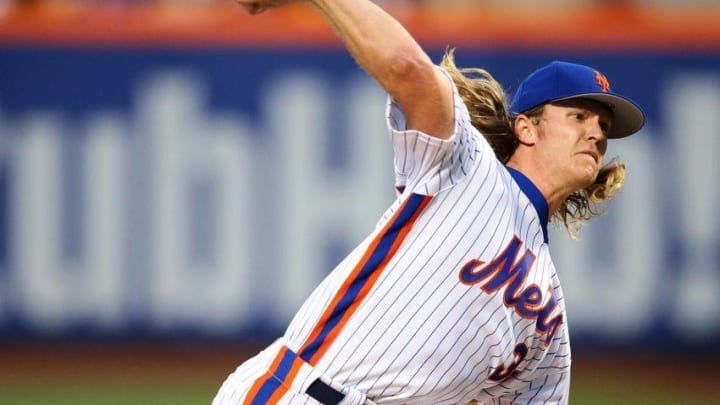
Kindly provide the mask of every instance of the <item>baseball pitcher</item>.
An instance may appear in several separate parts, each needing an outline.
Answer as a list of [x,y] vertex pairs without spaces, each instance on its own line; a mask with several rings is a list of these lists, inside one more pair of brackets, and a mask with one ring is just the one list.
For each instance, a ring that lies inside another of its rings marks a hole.
[[[626,137],[641,129],[645,116],[633,101],[612,91],[607,77],[591,67],[556,61],[529,74],[508,104],[502,86],[483,69],[458,69],[451,52],[436,66],[397,20],[369,0],[307,0],[334,28],[353,57],[389,93],[386,120],[393,150],[397,197],[371,233],[319,285],[296,314],[285,334],[256,356],[241,364],[226,380],[214,399],[213,405],[308,404],[563,404],[568,402],[571,360],[565,299],[548,247],[548,222],[555,221],[574,233],[576,226],[601,213],[601,203],[615,195],[625,179],[624,166],[617,160],[604,162],[608,139]],[[290,0],[237,0],[252,15],[285,4]]]

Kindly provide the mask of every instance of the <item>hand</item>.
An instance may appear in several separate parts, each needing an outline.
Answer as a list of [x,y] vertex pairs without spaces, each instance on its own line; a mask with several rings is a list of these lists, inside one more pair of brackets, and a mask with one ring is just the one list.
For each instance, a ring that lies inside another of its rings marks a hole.
[[289,4],[294,3],[298,3],[308,1],[306,0],[235,0],[239,5],[245,9],[248,13],[252,15],[256,15],[261,13],[270,8],[275,8]]

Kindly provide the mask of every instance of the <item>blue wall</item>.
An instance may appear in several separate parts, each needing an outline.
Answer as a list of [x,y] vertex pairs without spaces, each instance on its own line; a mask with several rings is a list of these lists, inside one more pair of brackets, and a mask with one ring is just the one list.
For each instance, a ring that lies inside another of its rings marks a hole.
[[[0,337],[101,337],[153,336],[265,338],[279,333],[310,291],[371,228],[394,196],[390,148],[384,128],[384,94],[341,49],[318,51],[223,49],[92,49],[7,47],[0,49]],[[568,300],[569,322],[575,342],[696,347],[720,342],[720,218],[717,214],[720,136],[720,55],[712,53],[532,53],[458,49],[457,64],[487,68],[512,92],[529,71],[556,58],[593,65],[608,77],[613,88],[631,96],[647,111],[648,123],[639,135],[611,143],[609,153],[626,161],[630,176],[626,187],[605,216],[589,225],[575,242],[556,229],[550,243]]]

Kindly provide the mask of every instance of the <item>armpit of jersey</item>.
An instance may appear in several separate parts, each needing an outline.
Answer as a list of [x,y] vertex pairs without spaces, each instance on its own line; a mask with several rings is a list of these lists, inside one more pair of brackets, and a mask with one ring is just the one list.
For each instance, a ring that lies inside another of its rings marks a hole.
[[449,139],[441,139],[417,130],[408,129],[405,115],[401,107],[392,98],[388,98],[386,117],[393,145],[396,180],[396,187],[403,192],[411,192],[429,195],[434,195],[462,181],[472,170],[481,153],[493,153],[489,145],[471,124],[468,110],[458,92],[453,84],[455,112],[455,131]]

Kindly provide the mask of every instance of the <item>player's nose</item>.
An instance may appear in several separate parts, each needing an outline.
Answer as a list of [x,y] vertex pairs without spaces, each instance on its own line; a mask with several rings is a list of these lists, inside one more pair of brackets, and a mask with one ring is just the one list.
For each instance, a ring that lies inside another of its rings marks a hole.
[[607,134],[609,130],[609,126],[602,122],[599,116],[596,115],[592,117],[592,119],[588,120],[587,139],[591,142],[595,144],[598,152],[602,155],[604,155],[607,149],[607,143],[608,141]]

